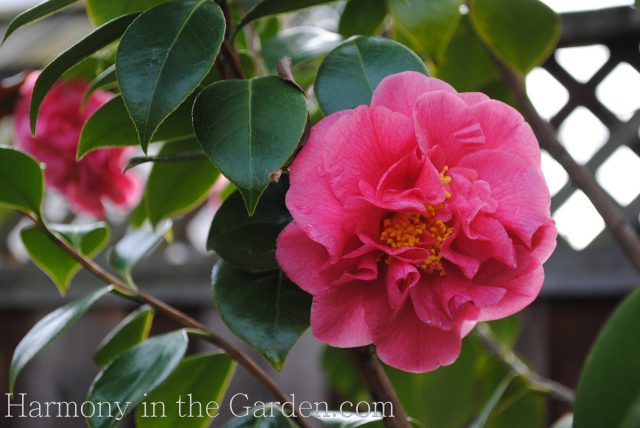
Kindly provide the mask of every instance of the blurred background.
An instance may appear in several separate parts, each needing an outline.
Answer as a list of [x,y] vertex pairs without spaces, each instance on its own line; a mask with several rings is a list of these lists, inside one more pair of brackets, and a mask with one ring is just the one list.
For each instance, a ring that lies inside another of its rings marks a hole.
[[[640,12],[631,7],[632,0],[544,0],[550,7],[562,14],[563,32],[558,48],[542,66],[533,70],[527,77],[527,91],[540,114],[556,127],[561,141],[576,160],[587,167],[640,230]],[[543,152],[543,169],[553,196],[552,209],[560,234],[557,250],[545,267],[546,279],[540,298],[520,315],[521,332],[516,348],[543,374],[574,388],[584,360],[597,332],[620,299],[638,283],[639,277],[604,227],[604,222],[585,195],[573,186],[561,166]],[[210,296],[210,272],[216,256],[206,253],[205,242],[214,209],[206,204],[200,210],[176,222],[173,243],[161,247],[135,269],[138,286],[201,319],[229,337],[233,337],[216,316]],[[18,383],[18,392],[28,392],[32,400],[83,401],[87,388],[98,369],[89,358],[102,338],[131,310],[121,300],[105,300],[83,320],[33,361]],[[17,233],[25,223],[18,215],[0,211],[0,384],[6,389],[9,362],[15,346],[39,318],[63,302],[48,278],[30,263]],[[0,78],[7,79],[26,70],[40,67],[93,28],[80,6],[21,30],[0,49]],[[324,347],[308,333],[296,345],[282,372],[276,376],[285,390],[311,401],[338,400],[341,394],[330,385],[321,363]],[[338,43],[337,25],[344,1],[285,16],[282,28],[310,25],[326,30],[317,32],[318,43]],[[90,219],[74,216],[55,192],[47,192],[45,215],[53,222],[84,222]],[[0,420],[1,427],[66,427],[85,426],[81,420]],[[251,394],[252,399],[269,400],[269,395],[240,369],[227,396],[239,391]],[[0,0],[0,34],[15,15],[38,2],[31,0]],[[79,295],[95,286],[96,280],[80,272],[69,295]],[[125,232],[125,217],[114,210],[107,217],[113,225],[114,241]],[[11,141],[10,117],[0,120],[0,145]],[[555,420],[565,409],[551,402],[545,420]],[[176,326],[158,317],[154,329],[162,332]],[[6,414],[6,400],[0,400],[0,414]],[[215,425],[229,415],[223,413]]]

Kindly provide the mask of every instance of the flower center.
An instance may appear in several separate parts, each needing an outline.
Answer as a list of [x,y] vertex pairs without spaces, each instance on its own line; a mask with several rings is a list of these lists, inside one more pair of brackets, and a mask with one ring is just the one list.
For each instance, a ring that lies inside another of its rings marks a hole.
[[[418,266],[429,274],[437,273],[443,277],[446,273],[443,263],[442,246],[444,242],[453,232],[453,228],[449,227],[441,220],[436,218],[438,211],[443,208],[441,204],[437,206],[426,204],[426,213],[410,212],[395,213],[390,217],[384,219],[380,236],[380,240],[392,248],[402,248],[419,246],[428,249],[430,255]],[[391,259],[387,257],[387,263],[392,263]]]
[[[449,227],[441,220],[437,218],[437,214],[443,208],[443,204],[433,205],[425,202],[426,213],[412,212],[405,212],[395,213],[383,220],[382,229],[379,240],[393,248],[402,248],[419,246],[428,249],[430,255],[418,266],[429,274],[438,273],[441,277],[447,273],[443,265],[442,244],[453,232],[453,228]],[[451,181],[451,177],[447,176],[448,167],[446,165],[440,174],[442,185],[448,185]],[[451,194],[445,190],[445,195],[447,200],[451,198]],[[385,262],[389,264],[393,261],[388,257]]]

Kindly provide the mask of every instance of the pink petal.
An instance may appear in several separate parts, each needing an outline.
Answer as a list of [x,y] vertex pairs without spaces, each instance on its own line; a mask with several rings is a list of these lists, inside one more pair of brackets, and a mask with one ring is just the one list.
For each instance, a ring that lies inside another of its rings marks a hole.
[[311,312],[311,320],[312,332],[316,338],[330,345],[337,347],[354,347],[367,345],[373,342],[370,328],[365,320],[366,308],[368,304],[367,300],[378,299],[384,296],[384,290],[381,286],[373,284],[344,284],[333,288],[330,292],[314,297]]
[[472,105],[477,104],[484,101],[491,100],[486,94],[479,92],[462,92],[457,95],[468,105]]
[[[437,91],[423,94],[417,101],[414,111],[415,125],[419,144],[423,151],[437,146],[445,153],[446,161],[453,166],[459,158],[473,149],[475,145],[481,145],[485,143],[485,137],[479,123],[469,111],[470,107],[455,93]],[[436,165],[439,169],[442,165]]]
[[363,181],[375,188],[381,177],[392,165],[416,148],[416,143],[414,129],[410,119],[383,107],[373,107],[361,106],[349,112],[333,125],[326,135],[326,143],[323,154],[325,168],[333,190],[337,197],[344,201],[360,188],[360,182]]
[[492,198],[499,203],[494,215],[527,245],[531,245],[532,236],[550,217],[550,197],[548,189],[540,168],[527,162],[521,157],[504,152],[484,150],[469,155],[460,160],[459,165],[477,170],[479,178],[486,181],[491,185]]
[[439,328],[425,324],[417,316],[410,302],[409,300],[405,305],[393,318],[382,324],[378,325],[374,332],[374,339],[380,359],[386,364],[405,371],[418,373],[432,371],[441,366],[452,364],[459,355],[461,347],[461,333],[457,330],[445,331]]
[[529,305],[538,295],[543,284],[544,278],[544,272],[542,266],[537,265],[534,269],[507,282],[501,285],[505,290],[505,294],[503,298],[494,305],[482,308],[479,316],[479,320],[483,321],[503,318],[514,314]]
[[389,265],[386,276],[386,285],[389,302],[392,308],[395,309],[401,306],[401,305],[409,295],[410,290],[419,282],[421,276],[416,267],[410,264],[396,262]]
[[337,255],[342,251],[347,239],[342,229],[342,206],[335,196],[330,185],[322,164],[322,154],[328,145],[325,139],[326,134],[339,119],[349,114],[349,111],[342,111],[326,117],[313,127],[306,143],[290,167],[290,179],[291,185],[286,197],[286,204],[299,226],[307,233],[309,237],[325,246],[331,255]]
[[329,257],[325,248],[321,245],[309,238],[305,233],[297,224],[292,222],[281,232],[277,239],[276,246],[276,259],[288,278],[304,290],[313,295],[319,294],[325,292],[329,284],[320,272],[320,268],[324,267]]
[[500,101],[494,100],[487,100],[470,106],[470,112],[476,119],[480,125],[486,138],[486,150],[496,150],[511,153],[521,156],[530,163],[539,167],[541,154],[537,140],[530,127],[516,109]]
[[383,79],[379,84],[373,94],[371,106],[383,106],[391,110],[402,114],[408,117],[413,117],[413,110],[417,100],[421,95],[427,92],[438,91],[443,91],[455,93],[455,89],[448,84],[438,79],[428,77],[420,73],[411,71],[407,71],[389,76]]

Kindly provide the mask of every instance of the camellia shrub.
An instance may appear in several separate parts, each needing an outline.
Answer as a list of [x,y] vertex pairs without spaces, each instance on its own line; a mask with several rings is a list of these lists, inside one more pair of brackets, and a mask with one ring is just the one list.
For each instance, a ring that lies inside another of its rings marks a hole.
[[[336,34],[318,27],[292,25],[290,12],[334,2],[327,0],[86,0],[84,6],[96,28],[37,72],[27,73],[12,105],[14,146],[0,146],[0,205],[17,211],[33,222],[19,233],[28,254],[65,295],[77,271],[85,269],[105,285],[45,316],[20,342],[11,361],[9,392],[26,365],[106,295],[115,295],[139,305],[102,343],[94,358],[101,367],[80,410],[90,427],[114,427],[132,413],[137,427],[201,427],[213,424],[220,407],[186,418],[180,408],[184,396],[205,403],[220,403],[237,365],[259,380],[273,396],[273,404],[226,422],[225,427],[354,427],[363,425],[397,427],[537,427],[545,425],[544,397],[560,401],[575,413],[558,422],[558,427],[638,427],[639,364],[630,349],[638,349],[639,297],[634,293],[610,319],[586,364],[575,399],[572,390],[538,374],[512,350],[520,328],[515,315],[537,298],[544,280],[543,264],[555,249],[557,231],[550,214],[550,195],[541,170],[541,146],[555,156],[610,223],[627,224],[588,173],[567,155],[548,125],[535,113],[524,91],[523,77],[553,51],[560,35],[560,18],[539,0],[347,0],[334,8],[341,13]],[[322,360],[333,390],[343,398],[374,404],[356,412],[300,406],[258,362],[199,321],[137,287],[133,266],[169,234],[173,223],[207,203],[214,211],[206,247],[218,255],[212,278],[214,307],[229,329],[280,371],[291,348],[307,329],[328,346]],[[74,225],[49,223],[41,206],[47,189],[56,189],[73,212],[94,218],[96,223]],[[5,40],[17,29],[69,7],[75,0],[47,0],[16,17],[6,30]],[[110,208],[129,213],[130,234],[112,243],[105,214]],[[155,314],[176,320],[183,329],[148,338]],[[189,341],[208,341],[221,352],[186,356]],[[638,237],[613,230],[627,254],[637,254]],[[111,267],[102,267],[92,259],[109,245]],[[150,418],[148,408],[165,402],[166,415]],[[148,175],[138,172],[139,164],[151,164]]]

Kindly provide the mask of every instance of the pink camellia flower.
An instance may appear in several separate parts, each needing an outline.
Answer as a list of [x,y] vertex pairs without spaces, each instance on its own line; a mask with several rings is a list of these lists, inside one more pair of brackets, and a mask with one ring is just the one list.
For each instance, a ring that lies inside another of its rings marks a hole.
[[313,296],[311,323],[315,337],[335,347],[355,347],[374,343],[383,362],[406,371],[425,372],[453,362],[460,353],[461,339],[480,321],[502,318],[521,310],[538,295],[544,276],[542,265],[554,249],[557,232],[550,215],[550,196],[541,171],[539,147],[531,130],[517,111],[480,93],[458,93],[445,82],[410,71],[386,77],[377,87],[370,105],[331,114],[313,127],[309,139],[291,166],[290,187],[286,201],[294,221],[278,236],[276,257],[288,277]]
[[81,102],[89,83],[82,81],[57,82],[47,95],[42,103],[37,124],[36,138],[32,137],[29,124],[29,109],[32,92],[38,73],[34,72],[29,75],[21,89],[21,97],[17,103],[14,115],[15,142],[17,147],[31,154],[40,161],[46,164],[45,174],[47,185],[56,189],[68,200],[73,210],[79,213],[86,213],[102,219],[105,214],[105,199],[123,209],[132,207],[140,198],[142,187],[141,179],[134,172],[121,173],[128,157],[133,151],[129,148],[101,149],[87,154],[80,162],[76,161],[76,152],[82,127],[94,111],[111,98],[112,94],[102,91],[94,92],[83,107]]

